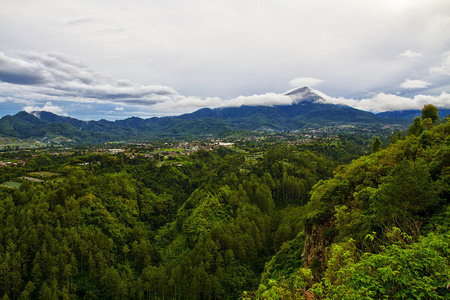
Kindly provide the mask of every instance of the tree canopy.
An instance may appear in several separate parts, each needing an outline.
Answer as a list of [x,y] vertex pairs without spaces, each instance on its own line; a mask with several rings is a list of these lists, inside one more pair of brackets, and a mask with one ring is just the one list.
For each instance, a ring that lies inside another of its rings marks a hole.
[[[27,164],[0,169],[3,180],[15,178],[22,183],[19,189],[0,187],[0,299],[78,299],[328,299],[371,299],[390,298],[445,299],[449,298],[450,242],[450,123],[440,122],[426,130],[420,117],[406,137],[399,133],[389,146],[381,148],[381,142],[368,154],[373,136],[362,142],[355,136],[343,136],[330,141],[296,145],[276,143],[229,150],[201,151],[179,159],[149,158],[136,155],[87,153],[80,151],[68,156],[45,154],[30,156]],[[24,178],[35,172],[53,172],[61,175],[57,178],[31,182]]]

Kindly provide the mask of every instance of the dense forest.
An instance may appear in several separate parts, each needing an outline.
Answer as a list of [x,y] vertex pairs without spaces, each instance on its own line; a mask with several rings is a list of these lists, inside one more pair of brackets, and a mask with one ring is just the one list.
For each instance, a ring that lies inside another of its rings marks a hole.
[[0,188],[0,299],[296,299],[373,299],[386,298],[447,299],[450,295],[450,197],[450,122],[441,121],[434,110],[427,106],[405,134],[393,133],[389,146],[383,147],[377,137],[371,147],[355,137],[348,137],[332,144],[321,142],[300,145],[274,144],[243,152],[221,147],[214,151],[198,150],[180,163],[140,157],[129,158],[123,154],[99,154],[79,152],[65,157],[40,154],[23,166],[0,169],[2,182],[36,171],[52,171],[65,175],[61,180],[48,180],[36,183],[24,180],[18,189]]

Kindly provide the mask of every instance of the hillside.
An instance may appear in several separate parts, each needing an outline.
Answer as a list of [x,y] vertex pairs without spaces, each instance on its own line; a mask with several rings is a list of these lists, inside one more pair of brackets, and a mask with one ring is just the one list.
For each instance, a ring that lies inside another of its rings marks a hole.
[[310,200],[303,215],[304,230],[278,252],[266,266],[259,289],[254,295],[268,300],[275,293],[287,298],[314,297],[320,299],[402,299],[447,299],[450,295],[448,287],[450,275],[449,221],[450,201],[450,123],[446,122],[428,131],[410,135],[385,149],[354,161],[349,165],[340,168],[332,179],[321,181],[312,188]]

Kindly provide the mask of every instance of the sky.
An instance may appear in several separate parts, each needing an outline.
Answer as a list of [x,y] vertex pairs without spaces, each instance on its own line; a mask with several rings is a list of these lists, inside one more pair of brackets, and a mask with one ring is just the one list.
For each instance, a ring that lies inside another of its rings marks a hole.
[[424,108],[423,104],[433,104],[442,108],[450,108],[450,0],[340,0],[263,0],[259,1],[241,0],[148,0],[88,0],[0,0],[0,117],[18,112],[43,110],[84,120],[124,119],[132,116],[144,118],[177,115],[206,107],[289,104],[290,99],[283,94],[297,87],[310,86],[330,103],[343,104],[373,112]]

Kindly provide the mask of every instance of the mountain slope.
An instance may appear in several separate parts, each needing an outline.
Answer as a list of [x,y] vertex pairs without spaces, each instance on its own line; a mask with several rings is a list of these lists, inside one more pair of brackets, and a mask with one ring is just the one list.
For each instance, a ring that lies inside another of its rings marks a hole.
[[[376,114],[379,116],[385,118],[403,119],[411,121],[416,117],[420,117],[421,115],[421,110],[406,110],[402,111],[390,111]],[[439,109],[438,113],[441,119],[445,118],[446,116],[450,115],[450,109]]]
[[49,112],[43,111],[37,111],[39,112],[34,112],[33,115],[38,118],[42,121],[49,123],[53,123],[57,122],[66,123],[71,125],[76,128],[80,129],[84,127],[87,123],[88,122],[80,120],[73,118],[64,116],[60,116]]
[[[448,299],[450,295],[447,285],[449,276],[450,190],[450,122],[445,122],[417,135],[410,135],[371,155],[363,156],[346,166],[338,168],[332,178],[318,183],[311,190],[311,197],[303,213],[304,231],[283,246],[266,265],[257,294],[268,295],[272,292],[286,299],[299,298],[296,293],[314,294],[317,299],[419,299]],[[310,288],[308,292],[302,291],[298,286]]]

